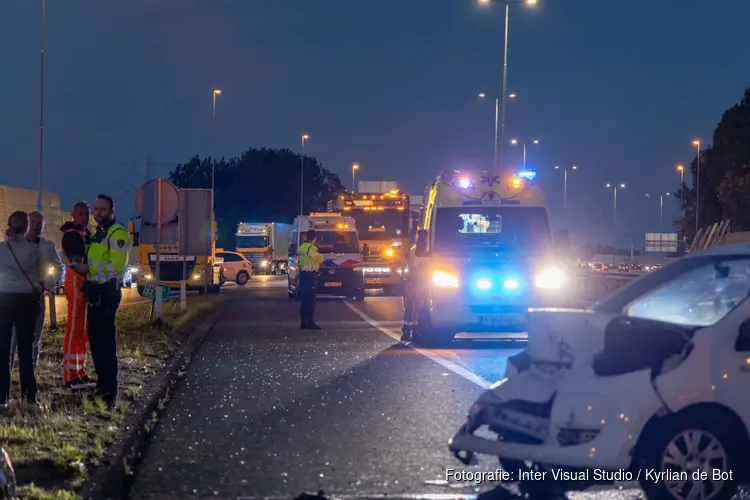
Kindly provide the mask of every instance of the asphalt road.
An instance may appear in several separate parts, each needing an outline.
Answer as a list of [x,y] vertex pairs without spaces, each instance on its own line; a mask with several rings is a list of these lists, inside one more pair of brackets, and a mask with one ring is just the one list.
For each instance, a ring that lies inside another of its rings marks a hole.
[[[225,290],[232,298],[214,332],[206,339],[157,427],[136,476],[131,498],[293,498],[302,492],[322,492],[340,498],[412,498],[427,494],[431,500],[446,500],[486,492],[486,498],[508,498],[505,487],[492,483],[476,484],[446,479],[446,469],[495,471],[497,460],[483,456],[477,466],[465,468],[448,453],[447,440],[464,420],[467,409],[487,384],[503,377],[506,360],[522,347],[517,343],[487,341],[461,345],[449,350],[414,349],[397,343],[401,298],[368,297],[364,304],[324,298],[319,299],[316,317],[323,331],[298,330],[298,303],[287,299],[284,278],[259,277],[245,287]],[[568,498],[635,499],[643,496],[632,484],[600,491],[570,494]]]

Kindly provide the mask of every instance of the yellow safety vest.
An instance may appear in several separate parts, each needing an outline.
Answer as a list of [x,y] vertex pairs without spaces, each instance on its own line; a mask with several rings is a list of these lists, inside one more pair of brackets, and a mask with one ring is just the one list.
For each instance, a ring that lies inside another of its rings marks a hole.
[[324,258],[318,251],[317,247],[312,242],[305,242],[298,248],[297,253],[298,264],[301,271],[310,272],[317,272],[321,263],[323,262]]
[[104,237],[101,241],[92,240],[87,248],[88,280],[97,283],[106,283],[114,279],[121,281],[127,267],[129,255],[132,245],[131,237],[125,228],[118,223],[114,223],[108,228]]

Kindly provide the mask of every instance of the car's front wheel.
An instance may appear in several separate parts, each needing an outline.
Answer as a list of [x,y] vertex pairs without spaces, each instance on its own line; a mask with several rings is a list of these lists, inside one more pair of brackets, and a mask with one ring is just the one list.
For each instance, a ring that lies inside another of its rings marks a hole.
[[237,274],[236,281],[237,285],[241,286],[245,286],[249,280],[249,276],[247,272],[245,271],[241,271],[241,272]]
[[[744,476],[743,451],[741,433],[746,433],[745,428],[738,428],[734,420],[718,412],[700,412],[696,411],[670,417],[656,429],[649,432],[641,446],[642,471],[638,481],[648,498],[662,498],[679,500],[697,498],[709,500],[730,500],[736,492],[740,473]],[[649,477],[644,471],[653,471]],[[654,476],[663,478],[655,482]]]

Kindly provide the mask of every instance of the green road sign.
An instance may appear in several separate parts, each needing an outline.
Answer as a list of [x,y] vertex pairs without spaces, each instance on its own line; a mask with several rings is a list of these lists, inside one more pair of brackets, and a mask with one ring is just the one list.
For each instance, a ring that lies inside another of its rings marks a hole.
[[144,289],[144,296],[149,298],[156,299],[157,295],[157,289],[160,289],[161,291],[162,300],[166,301],[169,297],[170,293],[170,286],[166,284],[154,281],[149,281],[146,285]]

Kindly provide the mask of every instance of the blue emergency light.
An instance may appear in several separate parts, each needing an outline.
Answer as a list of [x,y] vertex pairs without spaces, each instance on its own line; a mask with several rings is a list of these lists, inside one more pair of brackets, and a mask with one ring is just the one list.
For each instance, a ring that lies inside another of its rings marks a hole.
[[537,175],[535,171],[526,169],[526,170],[519,171],[516,175],[517,177],[525,179],[529,181],[534,181]]
[[473,281],[473,287],[476,292],[483,293],[491,292],[494,290],[500,291],[506,293],[510,292],[511,293],[517,292],[521,286],[520,280],[514,276],[496,277],[486,276],[479,275]]

